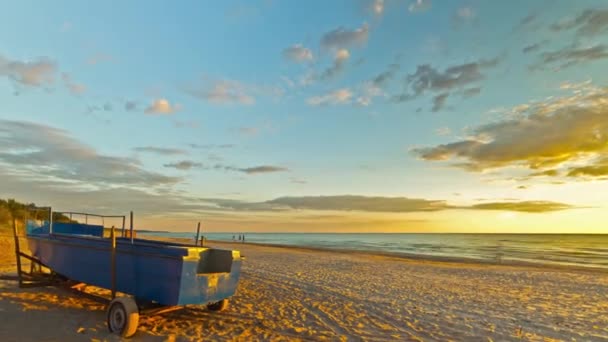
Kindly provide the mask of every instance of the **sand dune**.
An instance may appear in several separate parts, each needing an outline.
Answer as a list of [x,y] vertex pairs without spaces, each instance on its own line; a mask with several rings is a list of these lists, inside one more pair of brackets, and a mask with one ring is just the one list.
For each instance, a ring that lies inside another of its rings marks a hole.
[[[504,341],[517,340],[550,341],[555,340],[608,341],[608,274],[604,273],[523,267],[446,263],[365,255],[222,243],[214,245],[228,247],[237,246],[246,257],[239,289],[227,311],[214,313],[193,306],[161,316],[144,318],[133,341],[201,340],[250,341],[254,340],[353,341],[361,340],[378,341],[442,341],[447,340]],[[67,341],[120,340],[106,331],[104,306],[57,288],[17,289],[14,282],[0,281],[0,341]],[[12,255],[2,248],[2,272],[14,270]]]

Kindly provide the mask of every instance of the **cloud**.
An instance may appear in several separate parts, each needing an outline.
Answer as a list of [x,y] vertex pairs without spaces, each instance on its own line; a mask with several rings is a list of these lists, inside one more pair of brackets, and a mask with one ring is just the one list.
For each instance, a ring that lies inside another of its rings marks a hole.
[[408,8],[409,12],[414,13],[424,12],[430,9],[431,7],[431,0],[412,0]]
[[321,39],[321,47],[329,49],[335,49],[335,50],[363,45],[367,42],[369,34],[369,26],[364,23],[362,27],[350,30],[343,27],[340,27],[324,34]]
[[406,101],[422,95],[428,92],[444,93],[456,89],[460,89],[484,79],[483,71],[496,66],[500,62],[497,57],[492,59],[481,59],[474,62],[451,66],[442,71],[440,71],[428,64],[419,65],[414,73],[408,75],[406,79],[408,88],[404,93],[394,96],[392,99],[398,102]]
[[[231,165],[219,163],[212,165],[207,165],[186,160],[181,162],[166,164],[163,166],[167,167],[171,167],[176,168],[182,170],[187,170],[194,167],[206,170],[233,172],[243,173],[252,175],[281,172],[287,172],[291,171],[286,167],[269,165],[262,165],[250,167],[239,167]],[[216,157],[211,159],[217,159]]]
[[181,105],[178,104],[172,105],[167,99],[162,98],[156,99],[145,109],[145,114],[172,114],[181,109]]
[[334,62],[332,66],[324,71],[321,75],[320,78],[324,80],[332,78],[341,73],[343,69],[345,64],[350,57],[349,51],[345,49],[340,49],[335,52],[334,58]]
[[162,147],[150,146],[146,146],[142,147],[139,147],[133,148],[134,151],[144,153],[153,153],[161,155],[180,155],[187,154],[187,151],[181,149],[173,148]]
[[190,144],[188,144],[188,146],[194,149],[212,149],[216,148],[223,149],[233,148],[237,146],[233,144],[207,144],[203,145],[192,143]]
[[432,111],[435,112],[442,110],[445,106],[446,101],[449,95],[449,93],[441,93],[433,98],[433,104]]
[[535,172],[529,175],[531,177],[541,177],[543,176],[554,177],[559,175],[559,171],[554,169],[550,169],[542,171],[538,172]]
[[608,158],[603,157],[599,157],[592,161],[591,161],[589,165],[569,168],[566,172],[568,177],[596,178],[603,178],[608,176]]
[[522,47],[522,52],[527,54],[528,53],[535,52],[541,48],[542,46],[543,45],[547,43],[549,41],[540,41],[542,42],[537,42],[532,44],[526,45],[523,49]]
[[385,96],[385,94],[380,87],[379,87],[372,82],[366,82],[357,88],[358,95],[356,99],[356,103],[361,106],[366,106],[370,105],[375,97]]
[[369,3],[369,8],[374,14],[379,15],[383,14],[383,13],[385,9],[385,1],[383,0],[370,0]]
[[481,87],[474,87],[472,88],[464,89],[462,92],[462,96],[465,98],[470,98],[479,95],[481,92]]
[[40,87],[52,85],[54,83],[57,70],[56,64],[52,61],[46,58],[40,58],[36,60],[23,62],[24,61],[10,60],[0,55],[0,77],[7,77],[17,85],[31,87]]
[[481,171],[492,169],[515,167],[527,169],[533,171],[535,177],[540,172],[560,168],[562,172],[552,171],[544,172],[544,176],[556,176],[567,173],[570,177],[586,176],[590,177],[602,175],[606,161],[600,158],[608,151],[608,88],[596,88],[585,84],[576,89],[572,89],[573,95],[548,99],[539,102],[517,106],[507,111],[504,119],[473,128],[470,136],[461,140],[433,147],[415,148],[412,153],[427,161],[443,161],[452,162],[452,166],[463,168],[470,171]]
[[280,87],[276,86],[272,86],[248,84],[238,81],[226,79],[221,79],[215,80],[204,77],[202,83],[197,86],[185,88],[186,93],[199,99],[207,101],[216,104],[230,104],[253,105],[256,101],[256,97],[261,96],[267,96],[273,98],[279,98],[284,94],[284,90]]
[[562,203],[549,201],[520,201],[518,202],[493,202],[477,204],[471,206],[470,209],[487,210],[492,210],[511,211],[531,213],[541,213],[566,210],[576,208],[570,205]]
[[212,199],[208,201],[215,203],[220,207],[234,210],[247,211],[277,211],[300,210],[335,211],[355,211],[362,212],[395,213],[431,212],[456,209],[467,210],[495,210],[534,213],[540,213],[571,209],[576,207],[563,203],[547,201],[517,201],[481,203],[469,206],[453,206],[442,200],[432,200],[415,198],[348,195],[281,197],[272,200],[261,202],[247,202],[231,200]]
[[452,18],[453,24],[457,27],[472,22],[476,19],[477,15],[475,11],[472,7],[468,7],[464,6],[466,7],[459,7],[455,12]]
[[526,26],[530,24],[534,21],[535,21],[538,16],[538,12],[532,12],[525,17],[519,22],[519,26],[521,27]]
[[333,105],[342,104],[350,104],[352,99],[353,95],[352,91],[347,88],[342,88],[320,96],[314,96],[308,99],[307,102],[309,105],[316,106],[323,106],[331,104]]
[[291,183],[298,184],[307,184],[309,183],[305,180],[293,177],[291,177],[290,180]]
[[72,184],[76,183],[86,187],[99,186],[131,186],[154,187],[162,185],[169,185],[177,183],[181,179],[144,170],[137,159],[105,155],[71,137],[66,131],[49,126],[23,121],[0,120],[0,167],[17,175],[30,177],[34,179],[65,182]]
[[559,31],[576,29],[576,34],[580,36],[595,36],[605,32],[608,28],[608,9],[589,9],[582,12],[577,16],[573,18],[569,18],[553,24],[550,28],[554,31]]
[[125,101],[124,105],[124,109],[127,111],[136,111],[137,109],[137,103],[134,101]]
[[204,166],[200,163],[188,160],[184,160],[175,163],[171,163],[165,164],[162,166],[169,168],[174,168],[180,170],[189,170],[193,168],[198,168]]
[[376,86],[379,87],[383,87],[387,86],[390,81],[394,78],[400,67],[399,64],[393,63],[388,66],[387,70],[386,70],[372,78],[371,82]]
[[599,44],[591,47],[578,47],[573,45],[565,47],[559,50],[551,52],[545,52],[541,54],[541,61],[531,68],[542,68],[547,65],[552,65],[559,64],[556,68],[561,69],[598,60],[603,59],[608,57],[608,45]]
[[68,73],[62,73],[61,77],[67,89],[74,95],[80,95],[86,92],[87,87],[83,84],[81,84],[74,82]]
[[451,129],[448,127],[441,127],[437,129],[436,128],[435,132],[437,135],[442,136],[447,136],[451,134]]
[[255,98],[249,94],[246,87],[241,83],[237,81],[227,80],[215,80],[208,83],[201,88],[197,89],[191,89],[187,92],[193,96],[217,104],[235,104],[251,105],[255,103]]
[[306,48],[301,44],[297,44],[283,50],[283,57],[288,60],[298,63],[308,62],[313,60],[313,55],[310,49]]
[[250,202],[232,201],[219,203],[220,206],[233,209],[242,210],[321,210],[344,211],[385,212],[402,213],[407,212],[436,211],[444,209],[448,207],[444,201],[436,201],[421,199],[413,199],[402,197],[373,197],[350,195],[340,195],[336,196],[315,196],[293,197],[282,197],[263,202]]
[[246,168],[238,169],[242,172],[249,174],[271,173],[280,172],[285,172],[289,171],[289,169],[284,167],[267,165],[261,165],[263,166],[258,166]]

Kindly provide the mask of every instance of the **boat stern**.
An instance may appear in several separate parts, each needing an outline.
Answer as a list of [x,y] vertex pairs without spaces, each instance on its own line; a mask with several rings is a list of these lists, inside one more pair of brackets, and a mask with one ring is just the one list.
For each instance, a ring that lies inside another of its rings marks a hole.
[[240,275],[242,259],[239,251],[235,250],[227,250],[211,248],[191,248],[188,253],[188,256],[184,257],[181,282],[180,286],[179,305],[194,304],[206,304],[216,302],[233,296],[236,292]]

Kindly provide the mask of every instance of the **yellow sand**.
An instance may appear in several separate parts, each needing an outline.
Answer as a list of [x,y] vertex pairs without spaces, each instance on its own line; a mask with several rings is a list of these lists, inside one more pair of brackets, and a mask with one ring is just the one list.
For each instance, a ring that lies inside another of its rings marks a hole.
[[[251,341],[264,340],[390,341],[426,340],[487,341],[531,340],[608,341],[608,273],[519,267],[432,262],[365,255],[223,243],[214,246],[237,247],[246,257],[238,292],[227,311],[214,313],[193,307],[161,316],[143,319],[134,341],[225,340]],[[17,289],[15,282],[0,281],[0,341],[62,341],[121,340],[107,332],[103,306],[57,288]],[[14,272],[14,256],[5,237],[0,237],[0,272]]]

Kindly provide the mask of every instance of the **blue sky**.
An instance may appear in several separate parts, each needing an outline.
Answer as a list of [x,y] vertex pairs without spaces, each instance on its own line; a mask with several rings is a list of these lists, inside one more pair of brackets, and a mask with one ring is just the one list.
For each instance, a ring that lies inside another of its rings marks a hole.
[[[0,159],[5,185],[1,195],[71,209],[99,212],[137,210],[147,226],[177,229],[193,220],[204,219],[215,229],[358,231],[467,231],[466,225],[445,223],[449,219],[461,220],[474,213],[480,217],[476,232],[490,225],[512,232],[542,218],[544,233],[553,227],[558,213],[575,219],[590,206],[602,206],[606,198],[583,196],[590,189],[604,186],[603,149],[586,140],[603,129],[596,117],[577,116],[582,122],[558,114],[582,107],[605,113],[597,99],[606,84],[608,11],[603,1],[431,1],[427,0],[311,1],[263,1],[199,1],[17,2],[0,14],[0,91],[1,111]],[[527,141],[524,134],[563,134],[565,140]],[[521,219],[502,222],[505,212],[512,212]],[[112,194],[125,197],[124,207],[112,202]],[[567,125],[581,125],[576,134],[566,133]],[[543,120],[539,113],[546,110],[556,120]],[[598,226],[591,221],[585,231],[597,232]],[[25,142],[23,134],[37,136]],[[526,111],[521,106],[536,103]],[[499,147],[512,144],[511,151]]]

